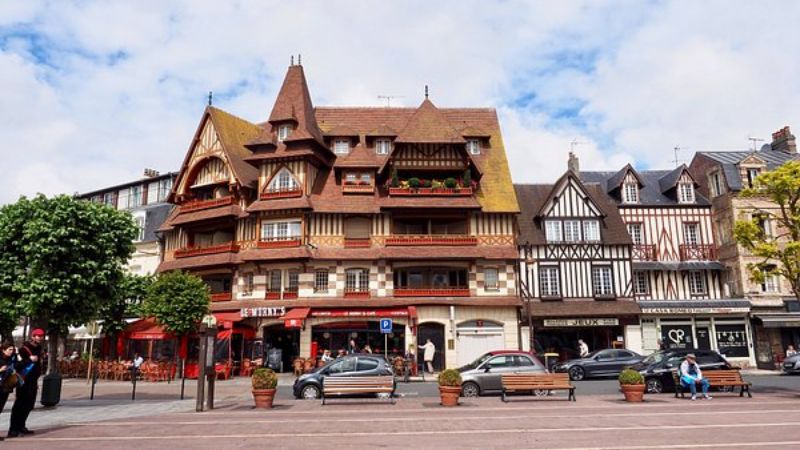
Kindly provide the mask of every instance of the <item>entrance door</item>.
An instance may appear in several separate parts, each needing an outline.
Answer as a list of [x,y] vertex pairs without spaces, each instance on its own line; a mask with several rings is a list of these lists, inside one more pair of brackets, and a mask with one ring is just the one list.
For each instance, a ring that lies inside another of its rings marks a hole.
[[264,340],[264,350],[268,365],[276,371],[292,371],[292,360],[299,355],[300,330],[296,329],[287,329],[282,325],[265,326],[263,330]]
[[705,327],[697,327],[696,330],[697,345],[697,349],[702,350],[710,350],[711,348],[710,335],[709,328]]
[[[418,336],[417,334],[418,345],[424,345],[429,338],[435,347],[435,354],[433,362],[434,370],[441,371],[445,366],[445,359],[444,354],[445,350],[444,325],[436,323],[423,323],[418,326]],[[417,349],[417,357],[419,365],[424,365],[424,350]]]

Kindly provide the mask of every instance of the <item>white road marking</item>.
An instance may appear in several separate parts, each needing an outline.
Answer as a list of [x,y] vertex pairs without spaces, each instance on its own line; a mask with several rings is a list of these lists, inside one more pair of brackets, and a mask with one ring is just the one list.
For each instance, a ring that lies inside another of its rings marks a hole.
[[[637,450],[664,449],[703,448],[730,448],[780,446],[790,446],[795,447],[800,445],[800,441],[772,441],[768,442],[749,442],[717,443],[699,444],[695,443],[689,444],[669,444],[659,445],[637,446],[625,445],[624,449]],[[613,447],[586,447],[564,448],[557,448],[557,450],[618,450],[621,446]],[[524,450],[537,450],[535,448]]]

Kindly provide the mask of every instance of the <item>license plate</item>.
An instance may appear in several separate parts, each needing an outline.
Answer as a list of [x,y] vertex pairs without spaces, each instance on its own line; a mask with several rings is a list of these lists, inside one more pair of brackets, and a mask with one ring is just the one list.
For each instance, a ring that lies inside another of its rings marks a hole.
[[793,364],[791,363],[785,363],[784,366],[786,368],[792,368],[793,366]]

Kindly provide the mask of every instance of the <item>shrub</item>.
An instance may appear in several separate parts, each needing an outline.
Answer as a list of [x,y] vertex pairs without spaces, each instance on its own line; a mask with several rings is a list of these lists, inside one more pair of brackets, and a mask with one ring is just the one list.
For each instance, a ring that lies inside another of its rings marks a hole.
[[438,189],[442,187],[443,185],[441,181],[434,179],[433,179],[431,183],[431,187],[434,189]]
[[446,369],[439,374],[438,381],[440,386],[444,386],[457,387],[462,385],[462,379],[460,374],[461,373],[454,369]]
[[633,369],[628,368],[623,370],[620,374],[618,378],[620,385],[639,385],[644,384],[644,379],[642,375],[637,371]]
[[422,180],[421,181],[421,186],[425,188],[427,188],[431,187],[431,181],[429,180],[424,179]]
[[391,182],[390,186],[395,188],[399,187],[400,184],[398,175],[396,169],[392,169],[391,176]]
[[273,370],[268,368],[258,368],[253,372],[252,379],[252,387],[254,390],[275,389],[278,383],[278,379],[277,376]]
[[410,178],[408,180],[409,187],[414,188],[414,189],[419,188],[421,183],[419,179],[420,178],[414,177]]
[[446,179],[445,179],[444,183],[445,187],[452,189],[457,187],[457,183],[455,179],[456,178],[450,177]]

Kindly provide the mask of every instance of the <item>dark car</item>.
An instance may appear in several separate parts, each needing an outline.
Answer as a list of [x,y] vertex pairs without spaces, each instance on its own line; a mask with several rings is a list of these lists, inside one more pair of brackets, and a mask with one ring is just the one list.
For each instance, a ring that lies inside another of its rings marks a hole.
[[701,370],[716,370],[733,368],[725,358],[717,352],[708,350],[678,349],[674,350],[664,350],[655,352],[644,358],[642,362],[632,367],[644,376],[648,393],[675,392],[674,373],[678,371],[687,354],[695,353],[697,363]]
[[544,366],[536,357],[527,352],[506,350],[499,350],[486,353],[471,363],[458,368],[462,378],[462,396],[467,397],[476,397],[483,394],[501,392],[502,388],[501,379],[501,374],[518,373],[546,373]]
[[570,379],[577,381],[592,377],[617,376],[624,368],[632,366],[640,362],[644,357],[632,351],[623,349],[605,349],[593,352],[582,358],[573,359],[557,364],[553,367],[553,372],[565,372],[569,373]]
[[309,373],[301,375],[294,381],[293,392],[296,399],[319,399],[322,388],[322,380],[326,377],[348,377],[393,375],[392,368],[383,356],[370,354],[352,354],[333,360]]

